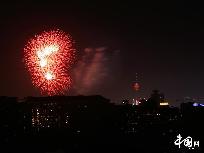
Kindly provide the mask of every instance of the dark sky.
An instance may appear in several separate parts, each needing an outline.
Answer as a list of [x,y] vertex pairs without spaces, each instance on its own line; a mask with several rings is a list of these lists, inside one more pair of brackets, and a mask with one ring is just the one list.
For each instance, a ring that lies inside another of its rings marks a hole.
[[[204,87],[203,55],[204,45],[204,25],[203,21],[204,13],[200,5],[191,3],[187,4],[183,1],[172,3],[162,2],[127,3],[113,3],[104,1],[103,3],[79,3],[81,2],[70,3],[54,2],[34,4],[24,3],[2,4],[0,11],[0,42],[1,46],[0,67],[0,95],[11,96],[39,96],[39,91],[32,86],[29,76],[25,69],[22,61],[23,55],[23,49],[28,39],[37,33],[54,28],[58,28],[72,35],[76,43],[78,54],[84,51],[85,48],[90,48],[107,47],[111,50],[119,50],[120,62],[118,62],[117,73],[113,69],[113,73],[109,72],[110,78],[115,81],[105,80],[106,83],[96,92],[112,99],[117,99],[130,98],[139,95],[148,97],[153,89],[157,89],[164,93],[166,98],[170,99],[172,104],[176,104],[175,99],[181,99],[186,96],[195,97],[204,97],[203,93]],[[135,79],[135,73],[138,73],[141,90],[137,94],[132,90],[131,85]]]

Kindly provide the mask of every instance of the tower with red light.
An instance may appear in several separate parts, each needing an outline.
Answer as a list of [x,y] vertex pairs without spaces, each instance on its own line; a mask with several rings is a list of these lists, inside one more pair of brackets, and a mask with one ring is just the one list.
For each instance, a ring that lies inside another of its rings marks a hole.
[[[140,86],[138,79],[138,73],[136,73],[136,78],[132,85],[132,88],[136,94],[137,93],[139,92],[141,87]],[[139,97],[135,97],[137,98],[134,98],[132,104],[135,105],[139,105],[140,103]]]

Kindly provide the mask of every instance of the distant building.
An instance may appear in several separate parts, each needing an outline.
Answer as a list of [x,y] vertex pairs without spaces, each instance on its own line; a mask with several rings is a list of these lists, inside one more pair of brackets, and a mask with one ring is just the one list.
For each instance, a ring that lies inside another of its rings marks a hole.
[[168,107],[169,105],[169,104],[167,100],[165,100],[164,94],[158,92],[160,91],[157,90],[153,90],[153,92],[150,97],[147,101],[143,101],[141,104],[141,106],[147,109],[151,110],[155,110],[160,108],[161,107],[165,107],[163,106]]
[[31,129],[35,129],[39,130],[45,128],[65,128],[76,129],[76,130],[81,128],[85,129],[90,124],[94,124],[92,127],[96,126],[96,124],[101,125],[99,123],[99,119],[104,116],[108,113],[110,113],[110,108],[112,108],[113,104],[111,104],[109,99],[104,98],[101,96],[55,96],[51,97],[27,97],[23,103],[22,102],[24,115],[25,124],[27,124],[26,128]]

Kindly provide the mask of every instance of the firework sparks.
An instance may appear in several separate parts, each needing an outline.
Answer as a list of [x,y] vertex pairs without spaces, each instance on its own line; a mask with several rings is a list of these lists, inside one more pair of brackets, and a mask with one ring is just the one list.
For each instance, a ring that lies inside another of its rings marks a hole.
[[44,32],[40,35],[36,35],[34,38],[30,39],[24,49],[24,53],[25,65],[31,76],[32,81],[33,85],[40,89],[41,93],[51,95],[59,94],[63,94],[67,90],[68,90],[71,85],[71,79],[69,75],[68,76],[68,71],[74,59],[75,51],[71,37],[63,32],[59,30],[54,30],[52,31]]

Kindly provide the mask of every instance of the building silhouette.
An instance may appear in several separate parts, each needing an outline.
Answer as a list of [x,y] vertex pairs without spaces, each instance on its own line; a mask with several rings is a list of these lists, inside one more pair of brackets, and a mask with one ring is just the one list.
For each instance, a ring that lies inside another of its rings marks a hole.
[[178,148],[171,143],[179,133],[183,135],[189,135],[199,140],[204,140],[201,134],[203,127],[201,123],[204,110],[202,106],[194,106],[193,103],[185,103],[181,104],[181,108],[161,106],[159,104],[164,101],[164,96],[157,91],[154,91],[149,99],[142,102],[141,105],[132,105],[127,102],[121,105],[117,105],[110,102],[110,100],[98,95],[92,96],[64,96],[42,97],[28,97],[20,101],[14,97],[0,97],[0,116],[1,120],[0,125],[1,130],[0,133],[0,142],[3,149],[8,149],[8,152],[29,152],[53,152],[53,150],[61,149],[65,152],[116,152],[120,153],[125,152],[178,152]]

